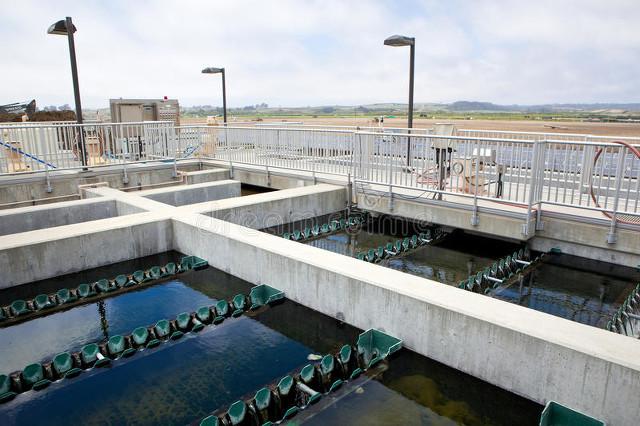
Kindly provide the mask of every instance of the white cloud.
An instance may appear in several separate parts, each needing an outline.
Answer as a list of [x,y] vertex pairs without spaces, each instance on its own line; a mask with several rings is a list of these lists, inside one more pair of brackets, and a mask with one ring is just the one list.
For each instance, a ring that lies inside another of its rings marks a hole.
[[254,1],[121,1],[13,2],[0,19],[0,36],[4,60],[0,72],[4,86],[0,103],[35,98],[39,105],[73,103],[66,41],[63,37],[46,35],[47,26],[69,14],[79,28],[76,39],[83,104],[90,107],[107,106],[109,97],[178,97],[182,104],[220,104],[220,77],[199,74],[203,66],[226,66],[229,101],[232,107],[261,102],[278,105],[354,104],[376,102],[405,102],[407,92],[408,49],[383,47],[383,38],[396,33],[416,36],[416,102],[474,99],[506,103],[594,102],[631,102],[640,99],[640,33],[636,30],[640,15],[636,1],[476,1],[368,2],[283,0],[276,2]]

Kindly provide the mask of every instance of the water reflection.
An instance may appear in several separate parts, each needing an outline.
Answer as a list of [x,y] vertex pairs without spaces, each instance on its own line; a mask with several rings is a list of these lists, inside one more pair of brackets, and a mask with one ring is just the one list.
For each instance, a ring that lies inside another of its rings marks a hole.
[[633,286],[632,276],[627,280],[565,266],[554,264],[555,259],[551,258],[534,269],[521,280],[504,289],[500,289],[495,293],[494,297],[554,315],[597,327],[604,327],[611,316],[620,305]]
[[304,364],[311,349],[292,340],[247,317],[225,321],[221,327],[209,327],[197,335],[189,335],[174,343],[167,343],[154,350],[140,352],[130,359],[116,361],[111,369],[98,369],[82,373],[77,379],[58,381],[42,392],[29,392],[0,407],[0,425],[37,424],[59,425],[80,424],[154,424],[159,425],[184,424],[225,405]]
[[[302,414],[300,423],[307,425],[325,425],[329,424],[352,425],[452,425],[461,424],[473,426],[488,425],[502,426],[523,425],[535,425],[543,408],[539,405],[433,361],[406,350],[402,350],[390,360],[389,367],[381,376],[346,389],[332,404],[307,418]],[[299,424],[295,418],[290,424]]]
[[112,335],[130,333],[135,327],[150,325],[161,319],[170,319],[185,311],[190,312],[203,305],[213,304],[215,300],[191,288],[180,281],[172,280],[139,290],[125,293],[93,303],[79,306],[8,327],[0,329],[0,372],[7,373],[22,369],[30,363],[47,361],[60,352],[80,349],[83,345],[108,339]]
[[[495,259],[485,255],[481,255],[482,251],[477,250],[471,242],[464,245],[447,243],[447,238],[441,244],[421,247],[411,251],[407,254],[385,260],[379,264],[404,272],[452,285],[456,285],[478,270],[490,265]],[[338,233],[310,241],[307,244],[333,252],[353,257],[358,253],[367,251],[394,241],[396,237],[362,230],[353,234],[345,232]],[[457,240],[458,236],[450,236],[451,240]],[[510,246],[505,248],[500,252],[505,253]]]

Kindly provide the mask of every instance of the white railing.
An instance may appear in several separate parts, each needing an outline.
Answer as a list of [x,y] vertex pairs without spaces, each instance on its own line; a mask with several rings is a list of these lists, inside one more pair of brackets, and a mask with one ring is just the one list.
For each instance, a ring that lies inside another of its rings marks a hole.
[[[543,204],[599,211],[616,221],[640,224],[640,159],[637,155],[638,148],[613,138],[602,141],[581,142],[553,140],[531,140],[481,137],[421,135],[382,135],[360,133],[354,161],[357,178],[370,185],[388,185],[390,194],[393,187],[424,191],[423,195],[452,202],[472,198],[475,211],[479,201],[485,200],[527,209],[528,217]],[[410,154],[407,162],[407,143],[411,144]]]
[[[341,175],[351,175],[362,191],[368,185],[375,189],[404,189],[415,192],[405,197],[416,197],[415,190],[420,196],[448,201],[467,202],[477,208],[478,202],[488,201],[526,209],[528,217],[543,204],[571,207],[599,211],[619,221],[636,221],[640,215],[640,160],[632,152],[633,148],[618,143],[616,138],[600,137],[588,142],[567,140],[547,139],[536,134],[519,134],[519,138],[502,138],[459,136],[445,136],[430,134],[385,133],[334,129],[311,129],[296,127],[196,127],[184,128],[183,132],[200,135],[203,156],[231,163]],[[407,143],[411,146],[407,162]]]
[[99,123],[81,124],[59,123],[24,123],[0,125],[0,173],[13,173],[94,167],[131,162],[175,158],[176,142],[175,130],[172,122],[142,122],[140,123]]
[[347,176],[352,170],[352,145],[354,132],[335,130],[315,130],[261,127],[183,126],[178,129],[181,151],[196,156],[212,158],[230,163],[243,164],[275,168],[301,170],[316,173],[334,174]]
[[546,204],[601,212],[615,222],[640,223],[640,160],[637,156],[640,139],[523,132],[458,131],[456,136],[437,135],[429,129],[409,134],[402,129],[376,128],[372,132],[349,128],[284,127],[262,126],[241,127],[221,126],[175,126],[170,122],[144,122],[140,123],[0,125],[0,165],[3,173],[94,167],[148,161],[200,158],[213,159],[232,165],[247,165],[265,169],[283,169],[303,171],[315,175],[350,176],[358,191],[371,191],[415,199],[426,198],[470,205],[476,212],[480,203],[488,202],[526,211],[528,220]]
[[586,134],[572,133],[559,133],[537,132],[509,131],[488,130],[466,129],[457,130],[458,135],[471,137],[490,138],[498,139],[502,138],[507,139],[530,140],[532,141],[539,140],[556,140],[578,142],[605,142],[615,140],[622,140],[631,144],[640,144],[640,138],[636,137],[606,136],[602,136]]

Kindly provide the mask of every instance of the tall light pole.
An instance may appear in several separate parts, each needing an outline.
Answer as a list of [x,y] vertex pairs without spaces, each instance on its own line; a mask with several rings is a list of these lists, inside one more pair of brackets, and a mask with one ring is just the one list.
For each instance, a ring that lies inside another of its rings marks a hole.
[[[384,40],[384,45],[396,47],[409,46],[410,48],[410,63],[409,86],[408,124],[408,128],[412,129],[413,125],[413,115],[414,77],[414,70],[415,48],[415,38],[398,35],[393,35]],[[410,166],[410,139],[407,140],[407,165]],[[411,133],[410,129],[409,133]]]
[[[77,66],[75,50],[74,35],[77,29],[73,24],[71,17],[67,17],[63,20],[58,21],[50,26],[47,31],[48,34],[61,35],[66,35],[68,40],[72,76],[76,111],[76,119],[78,124],[82,124],[83,122],[81,102],[79,88]],[[87,164],[87,154],[84,137],[84,132],[80,128],[80,144],[82,165],[86,168]]]
[[[83,123],[82,111],[79,87],[77,67],[74,38],[74,34],[77,30],[75,26],[73,25],[71,17],[67,17],[63,20],[60,20],[50,26],[47,31],[48,34],[61,35],[66,35],[68,40],[69,51],[73,84],[74,89],[74,93],[76,113],[76,118],[78,125]],[[83,130],[80,127],[80,144],[82,165],[86,169],[87,163],[87,153],[85,143]]]
[[226,95],[225,72],[225,68],[207,67],[202,70],[202,73],[209,74],[213,74],[222,73],[222,84],[223,104],[223,114],[225,126],[227,123],[227,118]]

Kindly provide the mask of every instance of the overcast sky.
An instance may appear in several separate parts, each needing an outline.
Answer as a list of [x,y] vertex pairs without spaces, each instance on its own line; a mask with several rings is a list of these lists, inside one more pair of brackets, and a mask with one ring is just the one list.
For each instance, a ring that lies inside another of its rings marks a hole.
[[526,104],[578,102],[640,102],[640,4],[638,0],[386,1],[308,0],[254,1],[230,0],[191,1],[187,0],[29,1],[1,0],[0,43],[2,47],[0,104],[35,98],[40,106],[74,104],[66,39],[46,34],[47,26],[65,16],[72,16],[77,27],[76,43],[82,100],[85,107],[106,107],[111,97],[177,97],[182,105],[221,104],[220,76],[200,74],[204,66],[224,66],[227,70],[227,93],[230,107],[266,102],[272,106],[353,105],[381,102],[407,102],[409,49],[382,46],[385,37],[397,33],[416,37],[415,102],[445,102],[471,100]]

